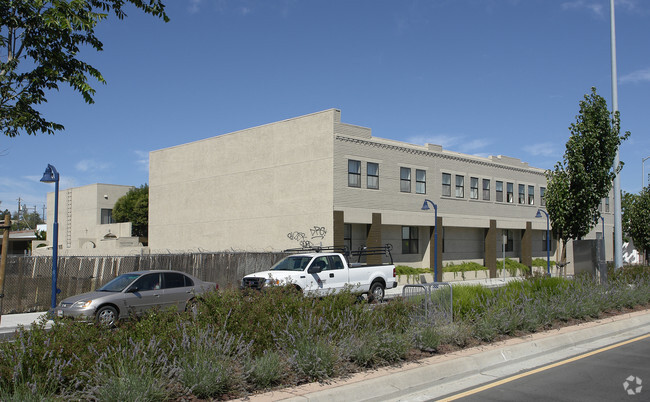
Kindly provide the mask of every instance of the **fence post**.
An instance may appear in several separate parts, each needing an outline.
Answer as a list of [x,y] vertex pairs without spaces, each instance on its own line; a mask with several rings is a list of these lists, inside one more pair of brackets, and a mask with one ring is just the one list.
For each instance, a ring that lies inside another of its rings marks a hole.
[[3,230],[2,253],[0,259],[0,324],[1,322],[3,305],[4,291],[4,284],[5,274],[6,260],[8,252],[9,244],[9,235],[11,226],[11,222],[10,215],[6,214],[4,218],[4,222],[2,226],[0,226]]

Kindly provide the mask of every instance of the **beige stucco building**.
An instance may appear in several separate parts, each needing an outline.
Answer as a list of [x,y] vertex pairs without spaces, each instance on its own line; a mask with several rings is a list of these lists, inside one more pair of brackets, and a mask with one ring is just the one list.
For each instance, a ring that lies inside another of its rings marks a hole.
[[[139,252],[142,248],[138,238],[131,236],[131,222],[115,223],[112,217],[112,210],[117,200],[128,193],[134,186],[96,183],[84,186],[70,188],[59,191],[58,209],[58,220],[59,226],[58,241],[59,255],[98,255],[121,254],[132,252]],[[54,192],[47,193],[47,242],[50,247],[53,237],[54,208],[55,201]],[[51,249],[33,247],[34,254],[51,254]]]
[[[350,246],[392,244],[395,261],[418,267],[432,267],[434,212],[421,210],[425,198],[437,205],[439,267],[451,262],[476,261],[492,269],[505,248],[506,256],[530,265],[531,258],[546,257],[546,218],[535,218],[538,209],[544,209],[543,195],[546,185],[544,170],[530,166],[518,159],[504,156],[480,157],[448,151],[435,144],[417,145],[373,137],[369,128],[342,123],[340,110],[331,109],[320,112],[151,152],[150,171],[149,247],[153,250],[235,250],[260,251],[281,250],[306,244]],[[609,200],[602,200],[607,236],[611,237],[613,217],[609,210]],[[599,225],[589,236],[595,238],[602,235]],[[611,246],[607,244],[607,258],[611,260]],[[552,241],[552,253],[557,249]]]

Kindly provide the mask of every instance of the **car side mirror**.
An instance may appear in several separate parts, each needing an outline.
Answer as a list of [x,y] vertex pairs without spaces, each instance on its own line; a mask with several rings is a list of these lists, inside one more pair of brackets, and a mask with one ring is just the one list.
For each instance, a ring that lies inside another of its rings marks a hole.
[[307,271],[310,274],[316,274],[322,272],[322,267],[315,265],[311,266],[310,266]]
[[127,293],[133,293],[138,292],[139,289],[135,286],[133,286],[128,289],[127,288]]

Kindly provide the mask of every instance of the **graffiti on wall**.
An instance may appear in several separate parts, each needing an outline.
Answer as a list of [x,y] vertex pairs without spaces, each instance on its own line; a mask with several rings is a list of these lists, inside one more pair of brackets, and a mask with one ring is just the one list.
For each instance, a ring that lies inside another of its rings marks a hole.
[[322,246],[322,242],[326,237],[327,233],[327,229],[324,227],[315,225],[309,229],[309,235],[305,232],[298,231],[288,232],[287,237],[291,240],[296,241],[300,246],[304,248],[308,248],[316,245],[315,242],[320,242]]

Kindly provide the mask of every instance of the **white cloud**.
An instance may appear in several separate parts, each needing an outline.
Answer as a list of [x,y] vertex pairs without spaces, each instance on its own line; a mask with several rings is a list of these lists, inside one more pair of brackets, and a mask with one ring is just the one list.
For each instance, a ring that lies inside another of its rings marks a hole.
[[638,70],[633,72],[622,76],[619,80],[620,83],[633,83],[646,82],[650,82],[650,68]]
[[107,170],[112,165],[109,163],[102,162],[94,160],[86,159],[78,162],[75,166],[76,169],[82,172],[90,172]]
[[190,0],[189,3],[188,11],[192,14],[198,13],[200,10],[200,6],[202,2],[202,0]]
[[541,156],[548,157],[553,156],[557,154],[556,145],[552,143],[547,142],[543,143],[533,144],[523,147],[524,151],[534,156]]
[[603,3],[590,0],[573,0],[575,1],[570,1],[562,3],[561,7],[565,10],[574,9],[586,9],[594,13],[599,16],[604,16],[604,10]]
[[136,164],[141,170],[148,171],[149,167],[149,152],[147,151],[143,151],[135,150],[133,151],[136,156]]

